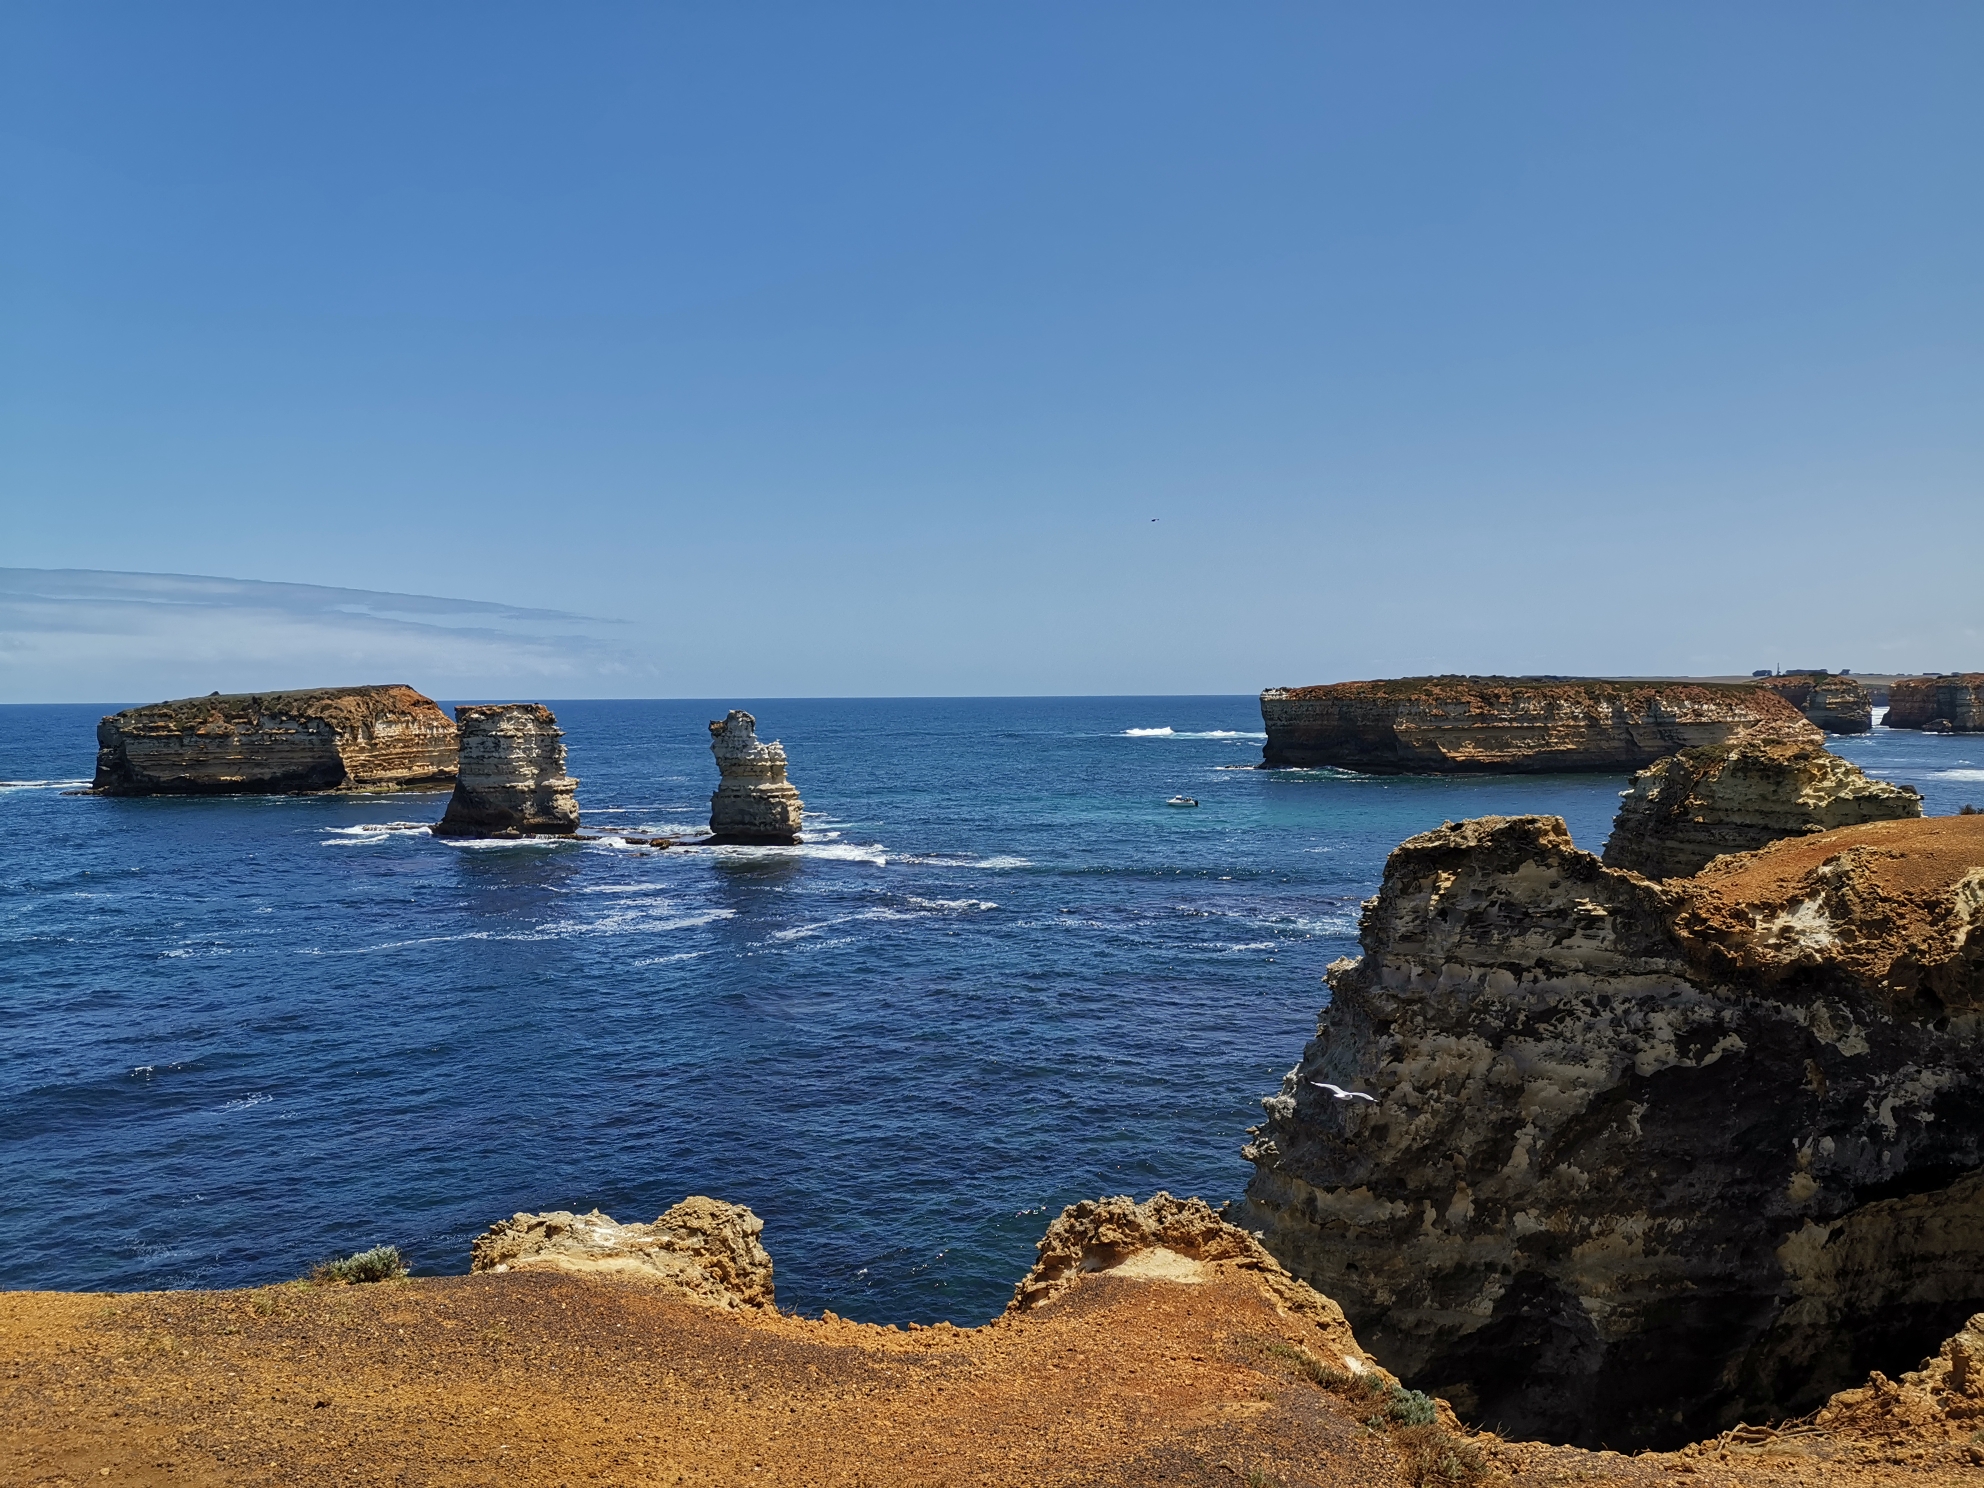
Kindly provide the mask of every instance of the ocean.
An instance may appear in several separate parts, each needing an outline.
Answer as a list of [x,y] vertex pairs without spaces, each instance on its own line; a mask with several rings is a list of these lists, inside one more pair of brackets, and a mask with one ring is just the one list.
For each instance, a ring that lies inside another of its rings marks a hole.
[[[1523,811],[1563,815],[1580,846],[1601,847],[1624,777],[1369,778],[1324,770],[1262,772],[1255,698],[1176,698],[556,702],[590,842],[468,844],[432,838],[446,795],[119,800],[86,797],[96,718],[118,705],[0,707],[0,1076],[0,1202],[14,1239],[0,1256],[0,1287],[71,1289],[238,1287],[290,1279],[330,1255],[393,1242],[421,1273],[465,1272],[472,1236],[513,1210],[592,1209],[645,1221],[691,1192],[748,1204],[764,1219],[782,1306],[870,1321],[979,1323],[1002,1309],[1050,1216],[1082,1197],[1167,1190],[1223,1202],[1245,1187],[1244,1133],[1312,1033],[1329,961],[1355,952],[1355,918],[1398,840],[1452,818]],[[808,814],[799,847],[646,850],[610,835],[695,834],[716,780],[705,723],[735,705],[756,713],[761,738],[783,740]],[[1880,731],[1833,746],[1871,771],[1919,786],[1933,815],[1984,799],[1984,739]]]

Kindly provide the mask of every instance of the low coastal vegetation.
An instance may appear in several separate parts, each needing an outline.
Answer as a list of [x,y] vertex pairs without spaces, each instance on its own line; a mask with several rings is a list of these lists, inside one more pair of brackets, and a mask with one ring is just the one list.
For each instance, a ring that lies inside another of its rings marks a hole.
[[397,1247],[388,1244],[318,1263],[309,1273],[308,1280],[318,1284],[362,1284],[396,1280],[406,1276],[409,1269]]

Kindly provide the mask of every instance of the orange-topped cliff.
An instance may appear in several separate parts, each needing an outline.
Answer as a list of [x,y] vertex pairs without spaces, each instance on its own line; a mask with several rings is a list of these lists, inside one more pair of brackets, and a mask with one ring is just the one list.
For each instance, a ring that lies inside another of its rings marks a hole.
[[1722,744],[1742,734],[1818,744],[1823,736],[1791,703],[1774,693],[1749,685],[1620,682],[1601,679],[1439,676],[1265,690],[1261,695],[1266,766],[1327,766],[1372,773],[1635,771],[1681,749]]
[[408,686],[393,684],[232,695],[214,694],[138,707],[105,717],[97,727],[99,747],[93,790],[104,795],[278,794],[451,785],[458,771],[456,726],[433,701]]

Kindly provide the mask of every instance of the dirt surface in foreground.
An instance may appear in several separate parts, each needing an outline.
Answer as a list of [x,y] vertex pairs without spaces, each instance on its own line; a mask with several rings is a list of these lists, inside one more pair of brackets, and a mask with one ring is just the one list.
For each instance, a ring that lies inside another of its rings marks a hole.
[[[1370,1401],[1314,1383],[1305,1363],[1328,1351],[1315,1323],[1282,1311],[1247,1274],[1213,1266],[1199,1285],[1100,1273],[1034,1312],[973,1330],[890,1328],[700,1308],[631,1283],[530,1271],[360,1286],[286,1286],[243,1292],[112,1295],[0,1293],[0,1483],[66,1484],[1029,1485],[1392,1485],[1456,1480],[1418,1476],[1409,1436],[1364,1424]],[[1464,1481],[1534,1484],[1984,1484],[1984,1452],[1954,1426],[1882,1428],[1846,1438],[1797,1429],[1638,1458],[1471,1438],[1486,1470]]]

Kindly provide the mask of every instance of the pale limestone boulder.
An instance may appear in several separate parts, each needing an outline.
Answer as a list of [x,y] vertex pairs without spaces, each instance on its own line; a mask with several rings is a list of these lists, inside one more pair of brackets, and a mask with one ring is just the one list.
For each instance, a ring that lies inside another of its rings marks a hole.
[[461,706],[455,710],[460,738],[460,768],[454,792],[442,821],[432,829],[437,836],[504,837],[574,834],[580,824],[575,792],[577,781],[567,776],[563,737],[550,710],[539,704]]
[[710,722],[711,747],[722,776],[711,802],[710,830],[717,842],[785,844],[798,842],[804,807],[796,790],[786,779],[786,755],[780,742],[760,743],[756,737],[754,716],[741,710],[731,710],[723,720]]
[[597,1210],[581,1216],[565,1211],[520,1214],[494,1224],[472,1244],[471,1272],[544,1269],[633,1280],[651,1284],[691,1302],[733,1310],[774,1308],[773,1261],[758,1239],[764,1224],[748,1207],[692,1195],[663,1213],[654,1222],[621,1224]]

